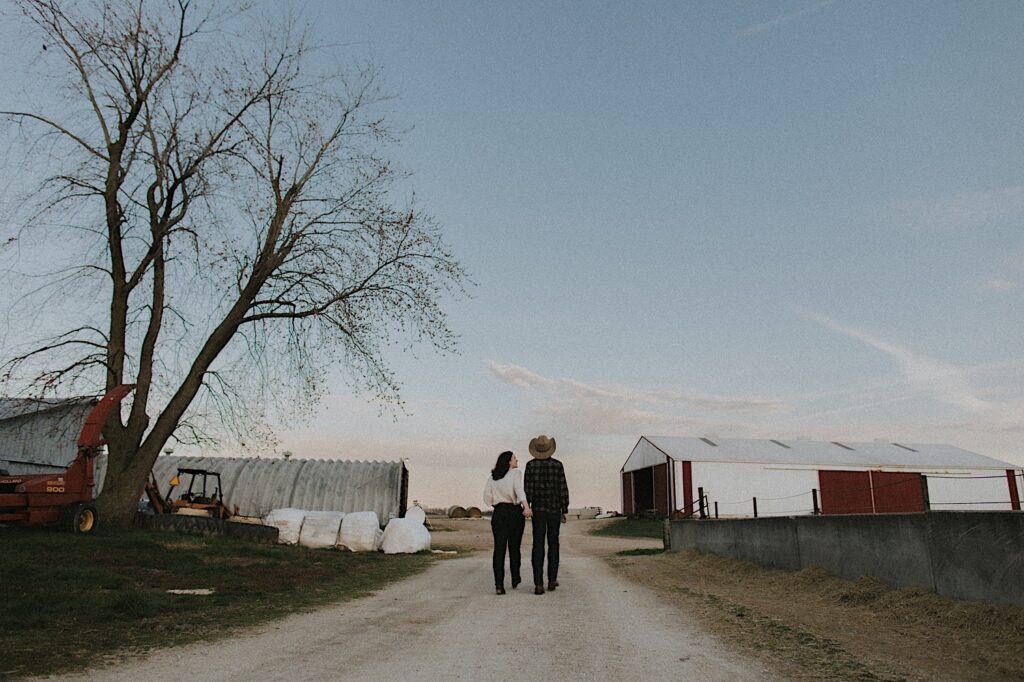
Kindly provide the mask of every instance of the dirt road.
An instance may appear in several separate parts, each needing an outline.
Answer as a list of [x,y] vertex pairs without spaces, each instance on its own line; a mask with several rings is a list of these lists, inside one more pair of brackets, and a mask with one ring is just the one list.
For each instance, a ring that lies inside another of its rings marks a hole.
[[[563,557],[559,590],[538,597],[529,590],[529,558],[524,558],[525,585],[503,596],[495,596],[488,552],[439,561],[426,572],[366,598],[283,620],[216,642],[166,650],[67,679],[174,681],[185,679],[220,680],[538,680],[675,679],[764,680],[773,677],[761,665],[726,650],[682,612],[612,570],[597,554],[613,549],[607,540],[585,536],[587,525],[570,523],[564,528]],[[463,531],[434,533],[434,546],[486,544],[489,534],[486,520]],[[649,546],[652,540],[616,540],[628,547]],[[528,555],[529,533],[522,544]]]

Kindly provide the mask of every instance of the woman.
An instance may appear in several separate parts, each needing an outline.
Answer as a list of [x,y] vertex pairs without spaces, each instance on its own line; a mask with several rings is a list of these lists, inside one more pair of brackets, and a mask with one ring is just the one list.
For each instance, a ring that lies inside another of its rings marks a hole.
[[510,559],[511,585],[514,590],[521,582],[521,561],[520,548],[525,525],[525,519],[532,517],[523,486],[523,481],[516,457],[510,450],[500,454],[485,487],[483,497],[486,504],[494,507],[491,524],[494,538],[493,567],[497,595],[505,595],[504,580],[506,547]]

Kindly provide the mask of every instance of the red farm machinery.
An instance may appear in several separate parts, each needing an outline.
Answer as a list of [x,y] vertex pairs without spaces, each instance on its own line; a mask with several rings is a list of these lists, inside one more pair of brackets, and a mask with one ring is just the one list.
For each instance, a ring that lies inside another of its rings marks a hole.
[[134,389],[134,385],[120,385],[107,392],[92,409],[88,415],[77,440],[77,455],[65,472],[55,473],[0,476],[0,523],[33,524],[55,524],[72,533],[89,533],[96,529],[98,517],[93,500],[94,481],[94,460],[103,448],[102,429],[107,420],[125,397]]

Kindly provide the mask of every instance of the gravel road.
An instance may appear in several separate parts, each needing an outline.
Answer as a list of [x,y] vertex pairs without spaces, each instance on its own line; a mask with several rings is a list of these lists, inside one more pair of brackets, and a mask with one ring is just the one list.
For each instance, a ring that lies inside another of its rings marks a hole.
[[[604,561],[585,551],[584,537],[574,544],[571,531],[565,537],[559,590],[535,596],[527,583],[503,596],[494,595],[488,552],[436,562],[429,570],[369,597],[258,627],[221,641],[169,649],[69,679],[173,681],[200,679],[204,682],[250,680],[576,680],[665,679],[764,680],[773,676],[759,665],[724,649],[687,615],[615,573]],[[529,558],[524,556],[524,575],[529,576]],[[522,546],[529,548],[529,533]]]

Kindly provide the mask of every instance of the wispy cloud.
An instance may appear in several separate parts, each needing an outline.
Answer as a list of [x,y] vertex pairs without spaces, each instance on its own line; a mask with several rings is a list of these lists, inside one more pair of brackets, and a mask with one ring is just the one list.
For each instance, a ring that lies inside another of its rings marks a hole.
[[781,402],[757,398],[738,398],[724,397],[691,390],[667,389],[585,383],[571,378],[549,378],[517,365],[488,361],[487,366],[494,377],[505,384],[535,390],[537,398],[536,410],[540,416],[565,422],[592,433],[637,433],[655,430],[700,429],[709,422],[706,415],[768,415],[785,411],[789,407]]
[[982,283],[982,289],[989,291],[1000,292],[1014,291],[1019,288],[1024,280],[1024,244],[1008,254],[1001,257],[992,269],[992,275]]
[[1024,185],[958,193],[946,196],[913,198],[896,203],[893,209],[892,220],[896,225],[918,229],[931,229],[965,231],[976,230],[998,221],[1016,218],[1024,214]]
[[984,288],[994,291],[1009,291],[1017,288],[1017,282],[1004,278],[997,277],[989,279],[985,283]]
[[899,362],[904,375],[913,388],[927,393],[940,402],[976,412],[982,412],[994,407],[991,403],[978,397],[969,385],[965,371],[958,366],[914,352],[909,349],[890,341],[885,340],[872,333],[841,324],[829,318],[813,314],[806,314],[809,318],[826,328],[859,341],[891,357]]
[[835,0],[825,0],[816,4],[757,24],[744,29],[737,33],[735,39],[743,39],[757,34],[776,29],[785,24],[806,15],[818,12],[830,6],[835,4]]

